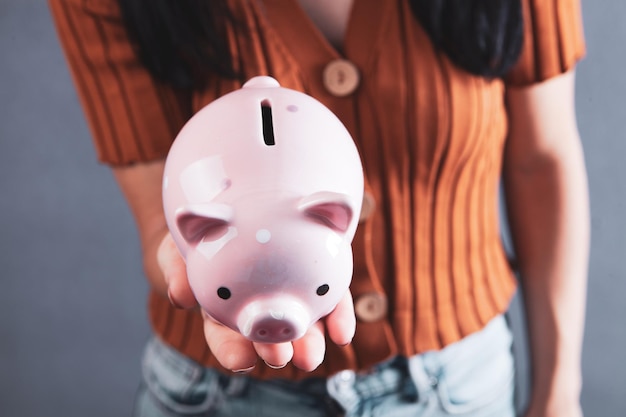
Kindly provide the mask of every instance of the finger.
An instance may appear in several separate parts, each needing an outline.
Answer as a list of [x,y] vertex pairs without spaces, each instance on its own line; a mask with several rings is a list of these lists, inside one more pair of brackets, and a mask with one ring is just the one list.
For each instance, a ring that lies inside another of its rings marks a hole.
[[161,242],[157,251],[157,261],[168,287],[168,295],[173,305],[182,308],[191,308],[195,307],[197,303],[190,286],[187,276],[185,263],[176,246],[171,234],[167,233]]
[[325,353],[325,340],[322,322],[318,322],[311,327],[303,337],[293,342],[294,353],[293,356],[293,364],[297,367],[305,371],[310,372],[314,370],[322,363]]
[[215,321],[203,312],[205,337],[208,345],[211,351],[215,357],[223,367],[234,372],[245,372],[253,369],[257,360],[257,354],[251,342],[246,339],[240,334],[225,326]]
[[350,291],[347,291],[344,296],[333,311],[327,316],[325,321],[330,339],[338,345],[343,346],[349,344],[352,340],[354,336],[356,328],[356,317],[355,317],[353,301]]
[[294,353],[292,344],[290,342],[273,344],[259,343],[255,342],[253,344],[257,353],[265,362],[269,366],[275,369],[283,368],[292,358]]

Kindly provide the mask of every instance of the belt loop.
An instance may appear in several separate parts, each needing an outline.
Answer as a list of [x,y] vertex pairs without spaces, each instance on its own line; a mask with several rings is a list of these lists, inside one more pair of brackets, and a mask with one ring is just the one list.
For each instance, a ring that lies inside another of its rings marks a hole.
[[328,378],[326,384],[328,394],[332,398],[347,412],[354,409],[360,400],[354,386],[356,378],[355,372],[351,370],[344,370]]
[[224,390],[227,395],[235,396],[237,397],[242,395],[247,388],[248,384],[248,377],[241,375],[232,375],[227,378],[227,384]]
[[429,391],[436,387],[438,381],[437,381],[435,377],[428,375],[424,361],[424,355],[412,355],[408,360],[408,365],[409,373],[417,391],[419,401],[426,399]]

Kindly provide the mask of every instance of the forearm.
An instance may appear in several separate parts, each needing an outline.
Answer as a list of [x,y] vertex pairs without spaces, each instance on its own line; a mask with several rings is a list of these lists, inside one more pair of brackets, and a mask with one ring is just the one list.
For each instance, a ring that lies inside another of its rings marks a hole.
[[127,201],[136,223],[142,250],[144,271],[147,278],[152,288],[163,295],[167,295],[167,286],[162,272],[157,261],[157,250],[168,230],[163,212],[161,192],[164,160],[147,163],[143,163],[125,167],[117,167],[113,168],[114,175],[123,194]]
[[168,232],[168,230],[165,222],[155,231],[153,237],[141,239],[142,243],[143,264],[144,272],[152,289],[153,289],[163,296],[168,296],[168,286],[166,282],[162,271],[157,261],[157,253],[161,242]]
[[578,400],[581,382],[580,367],[585,308],[589,237],[589,219],[587,182],[582,151],[579,145],[569,149],[567,158],[539,157],[527,165],[510,167],[504,171],[504,176],[509,216],[526,304],[532,362],[532,379],[534,400],[540,401],[556,394]]

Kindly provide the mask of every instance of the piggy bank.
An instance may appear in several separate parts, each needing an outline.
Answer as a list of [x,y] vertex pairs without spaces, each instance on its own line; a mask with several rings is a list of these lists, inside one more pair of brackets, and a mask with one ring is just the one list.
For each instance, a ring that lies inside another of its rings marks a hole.
[[163,182],[164,211],[169,229],[186,264],[189,283],[201,308],[215,320],[237,331],[250,340],[267,343],[291,341],[302,337],[311,325],[332,311],[349,288],[353,270],[352,249],[351,245],[357,226],[363,195],[364,179],[359,155],[349,132],[332,112],[310,96],[282,87],[271,77],[254,77],[241,88],[214,101],[195,114],[182,129],[172,145],[166,161]]

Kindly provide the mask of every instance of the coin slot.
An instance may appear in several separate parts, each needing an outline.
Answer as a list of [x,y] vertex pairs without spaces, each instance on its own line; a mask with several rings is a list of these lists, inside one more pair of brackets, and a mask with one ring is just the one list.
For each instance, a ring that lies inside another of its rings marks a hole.
[[269,100],[266,99],[261,102],[261,110],[263,130],[263,134],[264,142],[267,146],[271,146],[275,145],[275,138],[273,124],[272,109]]

